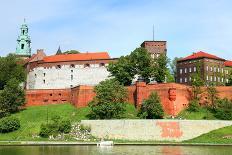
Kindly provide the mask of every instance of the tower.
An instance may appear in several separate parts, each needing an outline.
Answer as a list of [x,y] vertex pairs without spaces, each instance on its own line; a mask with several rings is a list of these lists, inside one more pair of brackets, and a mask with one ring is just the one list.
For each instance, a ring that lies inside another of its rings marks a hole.
[[20,57],[26,58],[31,56],[31,46],[30,48],[31,41],[30,37],[28,33],[28,27],[25,21],[25,20],[24,18],[24,22],[21,27],[20,30],[21,31],[19,37],[18,35],[17,44],[16,51],[16,55]]

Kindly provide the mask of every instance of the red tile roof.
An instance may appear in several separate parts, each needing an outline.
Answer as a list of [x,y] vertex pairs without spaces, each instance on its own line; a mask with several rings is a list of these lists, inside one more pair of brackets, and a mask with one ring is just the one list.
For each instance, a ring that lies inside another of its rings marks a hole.
[[110,59],[110,57],[107,52],[100,52],[96,53],[86,53],[72,54],[68,54],[58,55],[48,56],[43,59],[44,62],[58,62],[71,61],[75,61],[92,60],[109,59]]
[[224,65],[225,63],[225,66],[230,67],[232,67],[232,61],[225,61]]
[[214,55],[212,55],[202,51],[198,51],[200,52],[193,53],[193,54],[179,60],[180,61],[190,60],[200,58],[208,58],[220,60],[225,60],[221,58]]

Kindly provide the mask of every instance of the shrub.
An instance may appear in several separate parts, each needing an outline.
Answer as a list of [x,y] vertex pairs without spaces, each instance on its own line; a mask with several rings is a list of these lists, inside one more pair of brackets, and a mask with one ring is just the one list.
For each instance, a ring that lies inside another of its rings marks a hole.
[[232,102],[230,100],[226,99],[218,99],[216,104],[216,108],[214,109],[215,117],[219,119],[226,120],[232,120]]
[[94,88],[94,92],[96,93],[96,97],[89,103],[91,110],[89,117],[95,119],[104,119],[121,118],[123,115],[125,111],[125,106],[124,106],[127,95],[127,91],[126,90],[117,80],[113,79],[110,79],[103,81],[98,85]]
[[138,115],[139,115],[140,118],[153,119],[158,119],[163,118],[164,114],[163,108],[161,104],[160,99],[157,93],[156,92],[152,92],[148,99],[143,102]]
[[69,133],[71,130],[71,124],[70,120],[66,119],[59,118],[61,117],[56,115],[54,116],[53,116],[50,122],[46,124],[41,124],[40,131],[39,135],[42,137],[46,138],[50,136],[51,135],[55,136],[62,133]]
[[18,118],[12,117],[4,117],[6,118],[2,118],[0,121],[0,133],[8,133],[19,129],[20,127],[20,122]]
[[198,100],[193,100],[189,102],[189,105],[187,110],[191,112],[196,112],[200,111],[200,107],[201,108],[199,104]]

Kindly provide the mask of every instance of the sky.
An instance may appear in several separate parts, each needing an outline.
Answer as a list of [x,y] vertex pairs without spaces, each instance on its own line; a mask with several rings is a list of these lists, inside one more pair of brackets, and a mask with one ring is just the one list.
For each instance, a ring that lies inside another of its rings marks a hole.
[[29,28],[29,32],[32,42],[32,53],[35,53],[37,49],[44,49],[47,55],[55,54],[60,45],[62,51],[74,49],[83,52],[96,52],[107,51],[113,57],[118,57],[128,54],[141,44],[144,40],[152,40],[153,37],[152,28],[154,24],[154,36],[155,40],[167,40],[168,58],[180,57],[184,57],[201,50],[209,53],[214,54],[226,59],[232,59],[232,0],[38,0],[8,0],[6,1],[1,1],[0,10],[0,17],[1,21],[0,28],[0,56],[4,56],[11,52],[15,51],[17,43],[16,42],[17,37],[20,32],[20,27],[25,17]]

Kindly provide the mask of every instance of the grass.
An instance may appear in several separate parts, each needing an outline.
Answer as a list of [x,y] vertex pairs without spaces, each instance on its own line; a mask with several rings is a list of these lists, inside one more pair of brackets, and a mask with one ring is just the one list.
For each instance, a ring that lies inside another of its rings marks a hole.
[[218,118],[215,118],[213,113],[211,112],[206,108],[199,108],[201,109],[197,112],[191,112],[187,110],[188,109],[182,111],[178,116],[178,118],[180,118],[190,120],[215,120]]
[[[39,140],[46,140],[48,139],[40,138],[34,138],[32,137],[38,135],[40,129],[40,125],[47,122],[47,116],[49,121],[50,120],[52,116],[57,115],[62,116],[60,117],[68,118],[73,122],[77,122],[81,120],[88,119],[87,115],[91,112],[89,107],[80,108],[76,108],[70,104],[66,103],[68,104],[59,104],[55,105],[39,106],[27,107],[27,108],[17,113],[11,115],[18,117],[20,121],[21,126],[19,130],[9,133],[4,134],[0,134],[0,141],[7,141],[30,140],[34,141]],[[137,118],[137,112],[136,108],[132,105],[131,104],[127,104],[125,108],[126,108],[126,113],[123,118],[133,119]]]
[[[183,142],[190,143],[203,143],[220,144],[232,144],[232,126],[228,126],[228,127],[221,128],[202,135],[193,139],[185,141]],[[228,138],[224,138],[227,136],[228,136]]]

